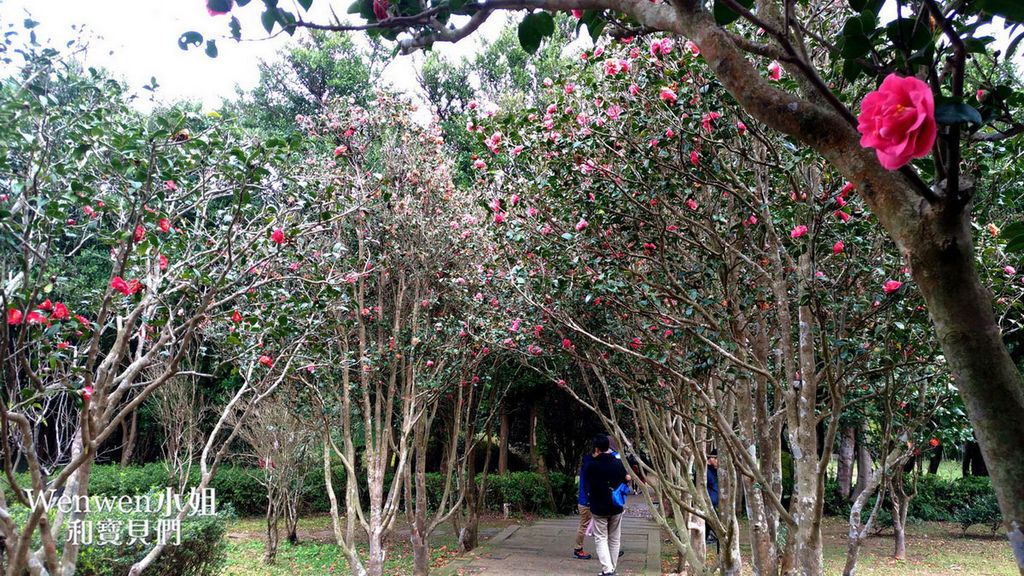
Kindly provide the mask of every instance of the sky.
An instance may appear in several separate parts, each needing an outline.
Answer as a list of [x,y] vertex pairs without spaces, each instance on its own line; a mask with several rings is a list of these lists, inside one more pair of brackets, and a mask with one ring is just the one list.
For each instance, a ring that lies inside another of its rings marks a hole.
[[[107,68],[126,81],[131,90],[143,96],[136,104],[143,109],[152,108],[151,94],[141,89],[154,76],[160,86],[156,93],[158,103],[185,100],[202,102],[207,109],[218,108],[222,98],[234,99],[237,86],[245,90],[255,86],[259,76],[257,61],[273,57],[291,38],[279,33],[275,38],[236,42],[228,37],[228,16],[209,17],[203,0],[0,0],[0,27],[6,31],[9,22],[19,25],[28,15],[41,24],[35,29],[40,40],[50,39],[58,47],[78,36],[88,39],[88,51],[85,56],[87,65]],[[456,44],[440,44],[434,49],[450,59],[456,60],[479,49],[481,39],[497,37],[507,18],[492,17],[477,33]],[[395,57],[384,72],[384,80],[402,92],[416,92],[415,63],[424,56],[419,54]],[[194,29],[208,38],[218,38],[219,57],[211,60],[200,48],[182,52],[177,43],[180,34]],[[234,12],[242,21],[244,38],[266,37],[259,21],[260,1]],[[327,1],[314,2],[311,21],[328,21]],[[332,2],[343,9],[347,4],[346,0]],[[282,0],[283,8],[295,0]]]
[[[228,16],[209,17],[203,0],[0,0],[0,26],[6,31],[9,22],[14,22],[19,30],[24,19],[30,16],[40,24],[35,30],[40,41],[51,40],[54,46],[62,47],[70,40],[80,36],[89,40],[85,57],[86,65],[107,68],[126,81],[131,90],[146,97],[140,104],[141,108],[151,107],[150,94],[142,89],[154,76],[158,82],[157,99],[164,102],[183,100],[200,101],[209,109],[218,108],[222,98],[235,98],[236,86],[246,89],[254,88],[259,78],[258,59],[271,59],[291,38],[285,34],[278,34],[275,38],[236,42],[228,37]],[[384,71],[384,80],[403,92],[416,90],[414,61],[422,58],[422,54],[410,56],[397,56]],[[182,32],[196,30],[208,38],[217,38],[218,58],[207,58],[202,49],[180,50],[177,41]],[[259,21],[260,7],[251,5],[234,12],[242,20],[243,37],[267,37]],[[479,37],[439,47],[438,51],[453,60],[472,53],[479,47]],[[481,38],[495,38],[504,23],[504,19],[495,18],[483,25]],[[314,8],[325,6],[327,2],[314,2]],[[283,0],[281,6],[286,7],[290,0]]]

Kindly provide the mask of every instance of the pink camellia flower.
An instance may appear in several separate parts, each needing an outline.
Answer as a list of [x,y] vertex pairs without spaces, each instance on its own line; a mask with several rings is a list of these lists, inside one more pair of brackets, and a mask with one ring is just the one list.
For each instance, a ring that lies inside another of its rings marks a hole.
[[844,244],[842,241],[838,241],[834,244],[833,249],[833,254],[837,254],[841,253],[844,249]]
[[145,234],[145,229],[141,225],[137,225],[133,237],[136,242],[140,241],[144,238]]
[[259,363],[264,365],[270,368],[273,364],[273,360],[270,356],[266,355],[261,355],[258,360]]
[[661,100],[669,104],[674,103],[677,99],[677,95],[671,88],[667,87],[662,87],[661,91],[659,96]]
[[572,16],[578,19],[582,18],[583,14],[583,10],[577,10],[573,9],[575,10],[571,10]]
[[210,16],[216,16],[226,14],[232,9],[233,4],[233,0],[207,0],[206,4],[208,12]]
[[641,92],[640,91],[639,87],[635,84],[631,84],[628,90],[631,95],[637,95]]
[[568,95],[572,93],[575,89],[575,84],[573,83],[567,83],[564,87],[564,93]]
[[934,116],[934,100],[932,92],[928,85],[915,77],[902,78],[892,73],[884,79],[878,90],[868,94],[861,103],[861,114],[858,119],[858,130],[862,135],[860,142],[862,147],[875,148],[878,159],[884,168],[894,170],[906,165],[911,159],[928,155],[936,139],[937,128]]
[[57,349],[64,349],[69,347],[70,343],[66,341],[61,342],[57,344]]
[[571,341],[567,338],[562,340],[562,346],[566,348],[570,348],[572,346]]
[[170,229],[170,225],[169,220],[165,219],[160,219],[158,225],[159,230],[163,232],[168,232]]
[[84,401],[88,402],[91,398],[94,393],[93,387],[89,386],[84,386],[81,390],[81,395]]
[[38,311],[32,311],[25,316],[25,320],[26,324],[31,325],[41,325],[47,322],[46,318]]
[[773,61],[768,67],[768,77],[772,80],[779,80],[781,77],[782,70],[780,65],[777,61]]
[[496,224],[500,224],[504,222],[505,221],[505,217],[503,213],[499,212],[495,214],[494,219],[494,223]]
[[698,56],[700,53],[698,46],[694,42],[690,41],[686,41],[684,45],[684,50],[688,52],[694,56]]
[[550,87],[553,85],[553,81],[549,77],[545,77],[542,82],[542,84],[546,87]]
[[840,210],[838,210],[834,212],[834,214],[837,218],[843,220],[844,222],[848,222],[850,218],[850,214]]
[[837,198],[836,196],[836,202],[838,206],[842,207],[846,206],[847,202],[842,196],[838,196]]
[[845,198],[854,190],[854,183],[846,183],[840,191],[840,195]]
[[613,106],[609,106],[606,112],[610,119],[615,119],[619,118],[622,112],[622,108],[616,105],[611,105]]
[[23,313],[19,309],[13,308],[8,309],[7,323],[11,325],[16,325],[21,323],[23,319]]
[[691,210],[695,210],[699,207],[696,201],[692,199],[687,199],[686,204]]
[[1017,272],[1016,271],[1014,267],[1008,265],[1004,268],[1004,272],[1009,275],[1013,275]]
[[50,318],[57,320],[65,320],[70,318],[70,313],[68,309],[65,304],[59,302],[54,305],[53,311]]
[[158,268],[162,271],[167,269],[169,263],[167,257],[161,253],[158,257]]
[[668,128],[665,133],[666,138],[673,138],[675,135],[674,131],[670,128]]
[[282,244],[285,240],[285,236],[282,228],[278,228],[273,230],[271,234],[271,241],[277,244]]
[[894,292],[898,290],[902,285],[902,281],[890,280],[883,285],[883,290],[886,294]]
[[475,168],[480,169],[486,169],[487,165],[483,160],[479,159],[476,159],[473,164]]
[[116,291],[126,295],[130,294],[128,284],[121,276],[117,276],[111,280],[110,286]]
[[372,4],[372,8],[375,18],[379,21],[383,21],[389,18],[389,15],[387,11],[387,7],[389,6],[389,2],[386,0],[373,0]]
[[693,151],[692,150],[690,159],[692,164],[696,166],[697,165],[699,165],[699,156],[697,151]]
[[806,234],[808,230],[807,226],[803,225],[797,225],[791,232],[791,237],[796,238],[800,237]]
[[510,205],[514,206],[519,202],[520,198],[518,194],[513,193],[510,198]]
[[739,134],[744,135],[747,130],[747,128],[745,124],[741,121],[740,121],[736,123],[736,127],[738,131]]
[[347,151],[347,146],[343,145],[339,145],[335,150],[333,154],[336,158]]
[[539,211],[537,209],[533,207],[528,207],[526,213],[527,211],[527,215],[531,217],[536,215]]
[[166,190],[170,191],[174,191],[177,190],[177,186],[174,180],[168,180],[164,182],[164,183]]
[[575,226],[576,231],[581,231],[587,227],[588,223],[585,219],[581,219]]
[[92,217],[96,214],[95,210],[90,206],[84,206],[83,210],[87,216]]

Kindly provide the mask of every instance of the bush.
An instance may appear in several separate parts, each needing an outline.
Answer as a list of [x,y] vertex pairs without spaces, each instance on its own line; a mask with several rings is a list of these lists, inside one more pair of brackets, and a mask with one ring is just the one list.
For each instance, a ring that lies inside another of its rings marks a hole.
[[982,497],[971,504],[958,509],[954,516],[955,521],[959,523],[964,533],[973,525],[987,525],[993,534],[998,530],[1002,520],[1001,512],[996,498],[994,494],[990,494]]
[[[227,506],[215,515],[203,516],[187,516],[181,522],[181,544],[166,546],[159,559],[145,572],[157,576],[213,576],[220,573],[226,559],[226,541],[227,519],[233,515],[231,507]],[[115,509],[108,512],[91,512],[88,517],[94,527],[93,538],[98,539],[96,528],[99,522],[111,522],[121,526],[119,544],[100,545],[95,543],[81,546],[76,573],[81,576],[120,576],[127,573],[133,563],[143,558],[152,546],[157,524],[161,518],[155,513],[141,513],[123,514]],[[137,543],[128,544],[128,520],[143,520],[148,522],[150,544]]]

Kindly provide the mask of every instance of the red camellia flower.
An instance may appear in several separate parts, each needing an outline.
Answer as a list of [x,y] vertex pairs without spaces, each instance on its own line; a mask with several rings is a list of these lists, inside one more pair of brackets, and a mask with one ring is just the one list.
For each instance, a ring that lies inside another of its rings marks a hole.
[[283,230],[279,228],[272,231],[271,235],[271,239],[274,243],[278,244],[282,244],[285,240],[285,236]]
[[780,80],[782,71],[779,63],[774,60],[768,67],[768,77],[772,80]]
[[70,313],[68,309],[65,304],[61,303],[57,303],[54,307],[51,318],[57,320],[64,320],[70,318]]
[[261,355],[258,360],[259,363],[264,365],[268,367],[272,367],[273,361],[271,357],[267,355]]
[[888,294],[897,291],[902,285],[902,281],[890,280],[885,283],[883,287],[883,291]]
[[137,225],[134,234],[134,239],[136,242],[140,241],[144,238],[145,234],[145,229],[141,225]]
[[938,439],[934,437],[930,439],[929,444],[933,447],[938,447],[940,443]]
[[40,308],[38,309],[49,312],[53,309],[53,305],[50,299],[47,299],[37,307]]
[[797,225],[791,232],[791,237],[796,238],[800,237],[806,234],[808,230],[807,226],[803,225]]
[[233,322],[241,322],[243,318],[241,314],[237,311],[235,311],[231,318]]
[[28,313],[25,319],[26,324],[31,325],[41,325],[47,322],[46,318],[39,311],[33,311]]
[[158,266],[161,271],[166,270],[168,266],[168,260],[166,256],[161,253],[158,257]]
[[168,232],[170,229],[170,225],[169,220],[165,219],[160,219],[158,224],[159,228],[160,231],[164,232]]
[[581,231],[587,227],[588,223],[585,219],[581,219],[575,226],[576,231]]
[[833,245],[833,250],[834,254],[838,254],[842,252],[844,248],[844,245],[842,241],[838,241]]
[[571,341],[567,338],[565,339],[563,339],[562,344],[563,347],[567,348],[571,347]]
[[171,191],[173,191],[177,189],[177,187],[176,183],[172,180],[168,180],[164,182],[164,183],[166,190]]
[[388,0],[373,0],[372,6],[373,12],[377,20],[380,21],[386,20],[389,16],[386,9],[389,5]]
[[23,313],[19,310],[15,308],[10,308],[8,311],[8,324],[12,325],[16,325],[21,323],[23,319]]
[[66,341],[62,342],[60,342],[57,346],[58,349],[64,349],[69,347],[70,343]]
[[81,390],[81,394],[84,401],[88,402],[91,398],[94,392],[93,387],[89,386],[84,386]]
[[129,288],[127,283],[122,277],[118,276],[111,280],[110,284],[113,289],[123,294],[128,295],[129,293]]
[[901,78],[895,74],[889,74],[882,83],[878,90],[870,93],[862,101],[858,129],[862,136],[860,142],[863,147],[875,148],[878,159],[884,168],[892,170],[902,167],[912,159],[928,155],[936,139],[937,128],[934,116],[934,101],[932,92],[926,83],[914,77]]
[[662,87],[659,98],[669,104],[674,103],[677,99],[677,95],[671,88],[667,87]]

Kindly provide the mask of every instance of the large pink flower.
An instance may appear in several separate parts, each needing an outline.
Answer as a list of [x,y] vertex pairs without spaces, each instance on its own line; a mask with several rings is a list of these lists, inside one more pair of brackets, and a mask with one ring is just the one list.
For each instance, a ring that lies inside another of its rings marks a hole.
[[900,168],[912,159],[928,155],[936,138],[937,130],[934,115],[934,101],[932,92],[926,83],[914,77],[901,78],[895,74],[891,74],[884,79],[878,90],[870,93],[862,101],[858,130],[862,135],[860,142],[862,146],[875,148],[879,160],[884,168],[891,170]]

